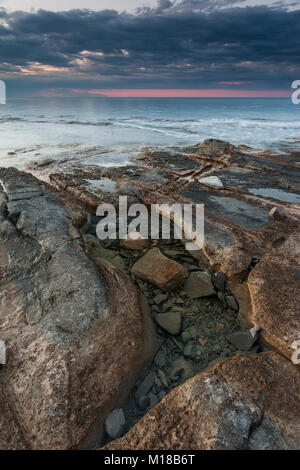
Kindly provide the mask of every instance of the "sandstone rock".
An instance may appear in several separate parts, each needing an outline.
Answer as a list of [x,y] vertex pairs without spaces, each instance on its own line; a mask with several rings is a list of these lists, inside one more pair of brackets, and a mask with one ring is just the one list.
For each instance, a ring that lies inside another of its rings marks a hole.
[[260,261],[251,272],[248,278],[248,285],[252,306],[252,310],[248,310],[247,320],[252,324],[257,324],[261,327],[260,336],[260,340],[277,350],[290,359],[294,353],[292,346],[295,341],[299,340],[300,322],[299,308],[300,300],[299,278],[295,275],[297,267],[300,265],[300,236],[299,232],[292,232],[280,246],[275,248],[262,257]]
[[131,270],[134,275],[142,279],[155,285],[165,291],[171,291],[179,287],[182,283],[187,275],[187,269],[178,263],[164,256],[158,248],[153,248],[144,256],[135,263]]
[[167,313],[157,314],[154,317],[157,323],[164,329],[169,333],[172,335],[175,335],[180,333],[182,320],[179,312],[172,312],[172,311]]
[[142,369],[151,359],[153,352],[151,345],[155,336],[143,299],[129,279],[105,261],[100,270],[84,253],[80,235],[72,221],[78,219],[67,199],[34,178],[11,169],[0,169],[0,177],[6,192],[5,210],[0,209],[0,338],[6,343],[8,362],[0,371],[0,449],[66,449],[91,447],[101,440],[105,418],[116,405],[125,400]]
[[110,444],[104,449],[113,450],[201,450],[267,450],[300,449],[299,415],[300,411],[300,376],[298,368],[276,353],[263,353],[259,355],[248,353],[219,361],[201,374],[196,376],[171,392],[121,439]]
[[6,363],[6,349],[4,341],[0,340],[0,365],[5,365]]
[[121,436],[123,433],[125,425],[125,418],[124,413],[122,409],[115,409],[110,413],[105,422],[105,428],[106,432],[111,439],[115,439]]
[[184,290],[187,296],[192,299],[215,295],[216,293],[211,281],[211,277],[208,273],[204,272],[192,272],[189,276],[184,286]]
[[224,186],[220,178],[216,176],[208,176],[210,177],[200,178],[199,179],[199,183],[206,185],[211,186],[215,188],[223,188]]

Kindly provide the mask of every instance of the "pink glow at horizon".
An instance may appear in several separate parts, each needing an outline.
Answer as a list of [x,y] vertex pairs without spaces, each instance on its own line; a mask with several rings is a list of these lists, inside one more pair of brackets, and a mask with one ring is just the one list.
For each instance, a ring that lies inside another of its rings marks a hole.
[[252,98],[274,98],[289,97],[291,93],[290,90],[246,90],[224,89],[92,89],[88,90],[76,89],[70,89],[68,90],[75,94],[83,94],[85,93],[93,95],[103,95],[109,97],[134,97],[183,98]]

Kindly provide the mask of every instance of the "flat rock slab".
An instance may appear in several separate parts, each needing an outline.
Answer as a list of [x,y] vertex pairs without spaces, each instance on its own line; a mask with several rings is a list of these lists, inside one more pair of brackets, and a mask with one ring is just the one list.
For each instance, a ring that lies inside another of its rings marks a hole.
[[300,403],[300,375],[298,369],[283,357],[273,353],[253,354],[247,353],[220,361],[177,388],[169,394],[122,438],[107,445],[104,450],[247,450],[295,450],[300,448],[300,430],[299,425]]
[[207,190],[198,186],[194,186],[183,193],[183,196],[189,199],[194,203],[199,204],[205,204],[205,210],[213,213],[218,216],[226,219],[248,230],[254,230],[265,226],[268,222],[268,212],[264,209],[233,198],[219,195],[215,192]]
[[162,254],[158,248],[154,248],[149,251],[132,266],[131,273],[143,280],[153,284],[165,291],[171,291],[179,287],[183,282],[188,272],[186,268],[175,261],[168,258]]
[[264,171],[256,172],[235,167],[217,172],[216,174],[225,184],[247,191],[253,195],[276,199],[289,203],[300,203],[300,170],[298,171],[299,175],[299,179],[298,182],[294,182],[283,176]]
[[186,156],[174,153],[168,152],[155,151],[155,152],[147,153],[141,159],[149,161],[149,164],[163,168],[175,170],[179,171],[193,169],[197,168],[199,165],[199,163],[191,158],[186,157]]
[[295,183],[299,182],[299,178],[300,168],[297,168],[296,165],[290,165],[286,162],[272,161],[267,159],[261,158],[251,155],[235,152],[231,158],[232,162],[251,169],[262,170],[267,170],[282,176]]
[[[129,279],[109,264],[101,264],[101,270],[85,255],[80,234],[71,221],[76,218],[65,197],[30,176],[11,169],[0,169],[0,178],[5,191],[0,209],[0,339],[5,342],[7,353],[6,365],[0,368],[0,448],[63,449],[90,447],[100,442],[106,417],[119,401],[125,399],[141,370],[152,356],[153,326],[146,313],[143,300]],[[20,194],[26,194],[24,200]]]

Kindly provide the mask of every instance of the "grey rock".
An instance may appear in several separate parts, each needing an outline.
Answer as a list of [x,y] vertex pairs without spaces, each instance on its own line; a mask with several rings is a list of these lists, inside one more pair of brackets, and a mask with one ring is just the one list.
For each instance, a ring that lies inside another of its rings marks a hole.
[[157,372],[157,374],[162,384],[165,388],[167,388],[169,384],[165,373],[161,370],[159,369]]
[[151,404],[151,400],[150,396],[141,396],[138,401],[138,406],[141,410],[145,410],[145,409],[149,408],[150,404]]
[[248,330],[246,331],[238,332],[227,336],[227,340],[237,348],[240,350],[245,351],[250,351],[251,349],[254,345],[258,338],[258,334],[257,331],[254,331]]
[[164,353],[160,350],[155,357],[154,361],[155,363],[158,367],[165,367],[166,363],[166,357]]
[[147,395],[151,390],[154,384],[156,377],[155,373],[153,371],[149,371],[151,372],[147,375],[138,388],[135,394],[136,401],[139,402],[139,399],[143,396]]
[[226,302],[229,308],[235,311],[237,311],[239,310],[239,306],[237,302],[233,296],[225,296]]
[[153,299],[154,302],[158,305],[159,305],[164,302],[168,299],[168,295],[166,294],[159,294],[161,295],[156,295]]
[[192,342],[191,342],[187,344],[184,349],[184,356],[190,358],[190,359],[194,359],[196,357],[196,353],[194,345]]
[[123,434],[125,426],[125,418],[124,413],[122,409],[115,409],[110,413],[105,422],[105,428],[106,432],[111,439],[115,439],[119,437]]
[[154,317],[157,323],[165,330],[172,335],[176,335],[176,334],[180,333],[182,320],[179,312],[167,312],[169,313],[157,314]]
[[199,183],[210,186],[216,188],[223,188],[224,186],[220,178],[216,176],[208,176],[210,177],[201,178],[199,179]]
[[179,358],[174,361],[170,372],[170,377],[172,381],[179,381],[177,380],[185,381],[192,377],[194,375],[194,371],[192,365],[184,359],[183,358]]
[[225,288],[226,278],[223,272],[221,270],[213,275],[212,280],[214,286],[217,290],[222,292],[223,294],[225,290]]
[[163,312],[167,312],[169,310],[173,307],[173,303],[172,300],[170,300],[166,302],[162,305],[161,309]]
[[183,331],[181,335],[181,336],[183,343],[187,343],[188,341],[192,339],[196,339],[197,335],[197,329],[194,327],[189,327]]
[[5,342],[1,340],[0,341],[0,363],[1,365],[5,365],[6,363],[6,351]]
[[157,405],[159,400],[158,399],[153,393],[150,393],[148,396],[150,403],[150,408],[152,408],[156,406]]

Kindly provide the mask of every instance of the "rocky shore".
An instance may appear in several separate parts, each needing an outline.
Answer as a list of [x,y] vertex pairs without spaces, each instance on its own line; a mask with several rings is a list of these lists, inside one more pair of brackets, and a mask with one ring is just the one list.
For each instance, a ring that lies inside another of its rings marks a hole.
[[[300,152],[289,151],[285,153],[259,152],[244,146],[237,147],[222,141],[208,140],[193,147],[162,150],[145,149],[133,158],[130,165],[110,168],[77,160],[60,163],[51,161],[36,163],[23,172],[10,168],[0,168],[0,339],[5,345],[6,359],[0,367],[0,449],[76,449],[95,448],[116,449],[300,449],[300,372],[295,360],[295,342],[300,340],[300,297],[299,170]],[[119,195],[126,195],[129,203],[205,203],[205,244],[201,252],[187,251],[181,240],[99,240],[96,235],[96,209],[100,203],[109,202],[117,207]]]

